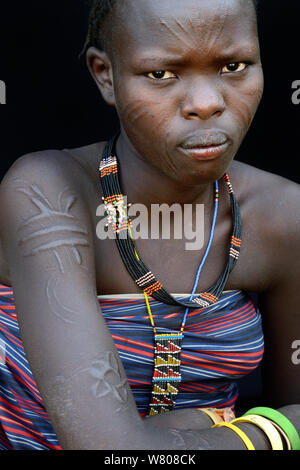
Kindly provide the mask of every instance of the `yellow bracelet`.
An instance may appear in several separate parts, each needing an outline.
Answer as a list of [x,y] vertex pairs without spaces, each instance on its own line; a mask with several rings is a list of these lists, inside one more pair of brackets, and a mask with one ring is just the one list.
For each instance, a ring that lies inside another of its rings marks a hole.
[[233,431],[241,438],[245,445],[248,451],[249,450],[255,450],[255,449],[252,443],[245,433],[236,426],[233,425],[233,424],[225,422],[221,422],[214,425],[213,428],[222,426],[230,429]]
[[283,450],[283,445],[282,440],[280,434],[277,429],[273,426],[272,422],[265,418],[261,416],[255,415],[246,415],[235,419],[230,422],[233,423],[250,423],[255,425],[262,429],[268,438],[271,444],[272,450]]
[[209,416],[213,423],[215,424],[219,423],[223,421],[221,417],[216,413],[208,409],[202,408],[198,408],[198,410],[202,411],[204,413]]
[[287,450],[292,450],[291,443],[287,435],[281,427],[276,423],[270,420],[270,421],[272,424],[278,431],[282,436],[286,444]]

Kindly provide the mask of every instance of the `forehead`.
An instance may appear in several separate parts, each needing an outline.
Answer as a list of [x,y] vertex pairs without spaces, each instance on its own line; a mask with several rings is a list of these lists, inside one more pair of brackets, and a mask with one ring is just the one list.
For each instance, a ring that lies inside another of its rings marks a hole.
[[247,42],[255,47],[257,40],[257,29],[255,12],[252,0],[124,0],[117,9],[117,32],[118,44],[114,44],[118,52],[141,52],[155,47],[177,53],[187,48],[200,50],[209,48],[210,49],[229,47],[234,43]]

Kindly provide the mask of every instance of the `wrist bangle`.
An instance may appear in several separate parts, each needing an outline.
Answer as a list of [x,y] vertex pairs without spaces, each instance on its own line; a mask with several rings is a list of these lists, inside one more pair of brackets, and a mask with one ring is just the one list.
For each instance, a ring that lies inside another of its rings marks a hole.
[[198,408],[198,410],[202,411],[204,413],[208,416],[209,416],[213,423],[214,424],[215,424],[219,423],[223,421],[221,417],[216,413],[208,409],[202,408]]
[[296,428],[291,421],[278,411],[271,408],[265,407],[257,407],[251,409],[244,414],[244,416],[251,414],[259,415],[269,419],[278,425],[283,431],[287,436],[290,442],[292,450],[300,450],[300,438]]
[[291,445],[291,444],[288,437],[284,431],[275,422],[271,421],[272,423],[282,436],[286,444],[286,450],[292,450]]
[[255,450],[255,449],[252,443],[246,434],[236,426],[230,423],[225,422],[221,422],[214,425],[213,428],[218,427],[226,427],[230,429],[236,433],[241,439],[244,443],[248,451],[249,450]]
[[231,423],[248,423],[253,424],[262,429],[268,438],[271,444],[272,450],[283,450],[283,445],[281,437],[278,431],[269,420],[261,416],[250,414],[252,415],[243,416],[239,418],[234,419]]

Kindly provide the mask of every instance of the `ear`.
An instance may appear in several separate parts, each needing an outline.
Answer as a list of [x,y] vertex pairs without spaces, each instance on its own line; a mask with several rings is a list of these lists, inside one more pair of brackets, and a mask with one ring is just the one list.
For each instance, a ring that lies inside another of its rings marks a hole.
[[98,88],[107,104],[115,107],[115,99],[113,81],[112,65],[107,55],[104,51],[101,51],[94,47],[90,47],[87,51],[86,56],[86,60],[88,68],[91,74],[95,81]]

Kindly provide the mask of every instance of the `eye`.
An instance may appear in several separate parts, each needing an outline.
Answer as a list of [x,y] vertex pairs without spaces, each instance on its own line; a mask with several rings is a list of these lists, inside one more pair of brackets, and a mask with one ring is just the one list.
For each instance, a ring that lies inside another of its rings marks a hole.
[[[147,74],[148,77],[154,80],[165,80],[171,78],[176,78],[176,75],[173,73],[169,71],[161,70],[157,71],[154,71]],[[152,78],[151,76],[152,74]]]
[[248,64],[243,62],[235,62],[227,64],[222,68],[222,73],[232,73],[241,72],[243,71],[247,68]]

